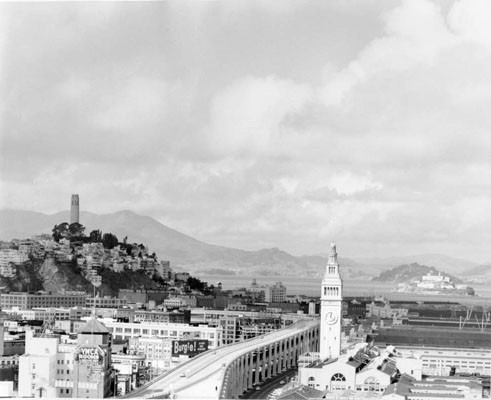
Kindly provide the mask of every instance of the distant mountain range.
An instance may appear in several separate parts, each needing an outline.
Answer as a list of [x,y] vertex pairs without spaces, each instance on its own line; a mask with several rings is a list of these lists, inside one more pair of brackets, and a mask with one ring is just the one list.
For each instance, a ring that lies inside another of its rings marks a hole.
[[[327,260],[327,255],[295,256],[277,248],[263,249],[255,251],[248,251],[209,244],[200,241],[166,226],[151,217],[139,215],[131,211],[119,211],[114,213],[100,215],[88,212],[81,212],[80,221],[86,228],[87,235],[94,229],[99,229],[105,233],[110,232],[116,235],[121,242],[126,235],[129,242],[143,243],[149,246],[151,252],[155,251],[161,260],[169,260],[174,268],[183,269],[192,273],[211,274],[223,271],[230,273],[262,276],[273,275],[293,275],[315,277],[322,276]],[[436,254],[428,254],[403,257],[379,258],[339,258],[344,276],[368,277],[377,275],[384,270],[402,264],[418,263],[435,267],[441,270],[460,276],[472,268],[479,272],[479,264]],[[17,210],[0,210],[0,240],[10,240],[14,238],[27,238],[33,235],[44,233],[50,233],[56,224],[69,221],[69,210],[50,215],[37,212]]]

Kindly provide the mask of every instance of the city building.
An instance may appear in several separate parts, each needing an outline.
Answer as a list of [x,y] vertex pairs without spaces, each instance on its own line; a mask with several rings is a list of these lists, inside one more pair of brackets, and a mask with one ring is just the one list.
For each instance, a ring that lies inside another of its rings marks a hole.
[[365,343],[360,343],[349,349],[344,353],[335,358],[329,358],[325,360],[314,358],[306,361],[312,361],[299,369],[299,382],[303,385],[309,386],[319,390],[337,391],[341,392],[351,390],[359,392],[374,392],[383,393],[388,386],[397,380],[399,373],[404,372],[416,378],[421,380],[421,362],[418,358],[401,357],[393,346],[382,350],[376,347],[372,347]]
[[59,308],[64,307],[68,308],[73,307],[85,307],[86,295],[73,295],[53,294],[18,292],[12,292],[8,293],[0,293],[0,306],[2,310],[12,309],[14,307],[18,307],[19,309],[46,308]]
[[282,303],[286,301],[286,292],[287,290],[285,286],[283,286],[282,282],[276,282],[275,285],[270,286],[266,286],[264,290],[264,301],[268,303]]
[[120,308],[126,306],[127,302],[125,299],[115,298],[109,296],[105,296],[101,297],[98,294],[94,297],[86,297],[85,302],[85,308]]
[[137,388],[145,379],[144,373],[148,370],[145,366],[145,354],[141,353],[132,354],[120,353],[112,353],[112,364],[113,368],[116,372],[114,379],[115,394],[119,396],[127,393]]
[[104,324],[111,333],[115,339],[119,339],[144,338],[160,338],[174,340],[182,340],[195,339],[206,340],[210,349],[216,348],[222,345],[222,327],[211,327],[204,325],[193,326],[184,324],[163,324],[156,322],[150,322],[132,323],[118,322],[113,319],[104,319]]
[[399,326],[391,328],[380,329],[368,338],[375,345],[381,347],[392,345],[396,346],[398,351],[404,356],[420,358],[422,363],[422,372],[426,375],[448,376],[451,372],[460,373],[480,374],[491,375],[491,337],[489,332],[472,329],[461,329],[449,328],[443,329],[436,327],[406,326]]
[[393,308],[389,301],[373,301],[370,303],[366,304],[367,313],[366,317],[370,318],[372,317],[376,317],[384,319],[397,318],[403,318],[408,316],[408,308]]
[[108,397],[111,391],[111,336],[108,329],[94,317],[83,326],[78,335],[78,344],[74,352],[74,374],[73,397],[84,398],[99,398]]
[[106,328],[97,319],[92,318],[82,326],[75,340],[66,335],[60,335],[45,333],[36,337],[32,332],[26,332],[26,353],[19,357],[19,397],[101,398],[109,396],[111,388],[111,336]]
[[8,267],[9,263],[19,264],[23,263],[29,260],[28,254],[17,249],[9,248],[4,249],[0,249],[0,267]]
[[[59,393],[55,385],[57,374],[57,359],[59,338],[55,337],[35,337],[31,335],[26,336],[26,345],[25,354],[19,357],[19,384],[18,397],[58,397]],[[70,372],[73,366],[68,364],[66,376],[72,376]]]
[[399,381],[388,386],[381,399],[388,400],[422,400],[445,399],[460,399],[467,400],[483,398],[483,387],[478,377],[462,377],[458,376],[444,377],[428,377],[423,380],[417,380],[404,374]]
[[191,309],[191,322],[194,324],[205,324],[211,327],[222,327],[222,332],[223,344],[229,344],[234,343],[248,339],[282,328],[287,322],[282,318],[289,318],[281,314],[260,312],[225,310],[219,310],[200,308]]
[[189,324],[191,320],[191,310],[175,310],[171,311],[153,310],[145,310],[126,308],[121,308],[116,311],[116,319],[126,322],[158,322],[163,324],[178,323]]
[[16,269],[16,265],[12,262],[10,262],[5,265],[0,265],[0,275],[6,278],[11,278],[15,277],[17,268]]

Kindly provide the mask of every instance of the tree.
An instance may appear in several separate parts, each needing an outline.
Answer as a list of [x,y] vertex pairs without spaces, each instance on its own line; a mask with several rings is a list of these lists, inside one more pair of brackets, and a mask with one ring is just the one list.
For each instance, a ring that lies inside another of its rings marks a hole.
[[89,233],[90,242],[94,243],[98,243],[102,242],[102,232],[99,230],[94,230]]
[[56,242],[58,242],[63,238],[65,238],[69,236],[69,224],[66,222],[64,222],[54,226],[52,230],[52,234],[53,238]]
[[117,246],[119,242],[117,236],[111,233],[105,233],[102,238],[103,247],[106,249],[112,249],[116,246]]
[[191,290],[197,290],[203,292],[203,291],[207,285],[206,282],[202,282],[200,279],[192,277],[189,277],[187,281],[187,284]]
[[75,223],[71,223],[68,227],[69,237],[70,241],[79,240],[83,239],[85,237],[84,230],[85,232],[85,227],[81,224],[77,222],[73,222]]

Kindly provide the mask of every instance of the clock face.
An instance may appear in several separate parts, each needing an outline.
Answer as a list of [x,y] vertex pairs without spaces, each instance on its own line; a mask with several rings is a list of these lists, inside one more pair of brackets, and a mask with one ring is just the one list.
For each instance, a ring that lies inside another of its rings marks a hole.
[[333,312],[327,312],[325,318],[327,323],[330,324],[335,324],[338,320],[338,318],[337,313]]

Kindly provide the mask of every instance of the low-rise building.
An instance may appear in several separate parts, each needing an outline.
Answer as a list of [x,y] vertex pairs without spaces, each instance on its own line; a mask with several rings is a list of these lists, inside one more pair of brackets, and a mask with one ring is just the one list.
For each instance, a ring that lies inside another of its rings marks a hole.
[[456,376],[448,377],[428,377],[423,380],[416,380],[404,374],[399,381],[388,386],[381,399],[388,400],[421,400],[446,399],[460,399],[464,400],[479,399],[483,399],[483,388],[477,377],[460,377]]
[[491,338],[488,332],[483,332],[473,329],[442,329],[431,327],[399,326],[386,329],[381,329],[368,339],[381,348],[388,345],[394,345],[403,356],[419,357],[422,362],[422,373],[428,375],[449,376],[452,370],[458,373],[479,373],[487,375],[491,375]]
[[120,308],[126,306],[127,302],[125,299],[115,298],[108,296],[99,297],[98,295],[95,297],[86,297],[85,306],[87,308]]
[[341,392],[351,390],[358,392],[383,393],[388,386],[396,381],[400,372],[407,373],[417,379],[421,379],[421,361],[416,358],[402,357],[398,354],[393,346],[388,347],[384,350],[374,347],[370,347],[365,343],[355,345],[345,353],[336,358],[329,359],[325,361],[315,360],[315,354],[309,353],[308,363],[298,362],[304,366],[299,367],[299,382],[303,385],[309,386],[321,391],[325,390]]
[[114,338],[120,339],[143,338],[160,338],[174,340],[178,340],[199,339],[208,341],[208,348],[213,349],[222,345],[222,327],[211,327],[204,325],[193,326],[184,324],[164,324],[153,322],[132,323],[118,322],[113,319],[103,319],[105,325],[111,332]]
[[23,263],[29,260],[28,255],[28,254],[22,251],[17,250],[19,249],[5,248],[7,249],[0,249],[0,267],[5,266],[6,266],[10,263],[19,264]]
[[15,307],[22,309],[42,308],[81,307],[85,306],[86,299],[86,295],[73,295],[53,294],[39,293],[17,292],[12,292],[8,293],[0,293],[0,307],[4,310],[11,309]]

